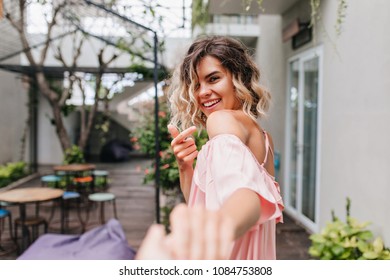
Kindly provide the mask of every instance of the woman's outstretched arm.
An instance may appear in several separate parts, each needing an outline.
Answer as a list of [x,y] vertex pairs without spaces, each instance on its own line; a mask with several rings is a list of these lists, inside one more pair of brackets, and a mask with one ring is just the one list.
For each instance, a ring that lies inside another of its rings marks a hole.
[[[257,193],[249,188],[244,188],[247,186],[237,186],[237,190],[232,193],[223,203],[219,211],[222,218],[230,220],[234,235],[234,240],[241,236],[257,222],[260,216],[261,210],[260,199]],[[207,121],[207,131],[210,138],[211,139],[216,136],[222,134],[232,134],[236,136],[244,143],[248,142],[249,135],[248,128],[234,116],[232,111],[226,110],[221,111],[216,111],[210,115]],[[238,173],[234,176],[239,176]],[[224,186],[217,186],[222,188]]]

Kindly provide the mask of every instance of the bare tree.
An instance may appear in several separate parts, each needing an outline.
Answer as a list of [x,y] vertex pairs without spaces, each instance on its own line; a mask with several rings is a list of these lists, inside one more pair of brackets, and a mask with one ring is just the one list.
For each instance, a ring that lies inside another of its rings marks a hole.
[[[7,6],[4,7],[4,16],[17,31],[23,47],[23,51],[30,65],[34,70],[34,77],[39,91],[48,101],[52,109],[53,119],[57,135],[63,151],[71,147],[72,143],[68,133],[64,125],[64,116],[61,110],[67,105],[67,101],[72,95],[76,85],[82,95],[82,103],[79,107],[81,121],[79,138],[77,144],[81,149],[85,148],[91,131],[93,127],[95,116],[101,101],[108,102],[108,90],[104,90],[102,83],[102,78],[108,67],[124,53],[143,58],[143,53],[147,52],[144,48],[150,48],[144,33],[140,33],[139,36],[144,44],[141,50],[131,46],[136,46],[136,36],[132,36],[132,40],[117,40],[115,52],[109,41],[102,41],[102,47],[96,51],[97,70],[95,74],[94,85],[95,96],[93,105],[87,105],[85,95],[85,82],[82,76],[77,72],[78,62],[82,54],[83,46],[91,36],[77,26],[79,19],[75,18],[75,14],[69,15],[69,7],[66,6],[71,4],[77,6],[79,1],[73,0],[41,1],[37,0],[33,1],[22,0],[18,0],[18,6],[17,13],[7,11]],[[45,17],[47,25],[46,24],[45,38],[38,56],[32,51],[33,45],[28,41],[28,36],[26,20],[26,7],[33,2],[45,5],[49,2],[52,6],[52,12]],[[44,64],[50,49],[54,51],[54,56],[63,66],[68,71],[64,77],[66,86],[61,86],[59,91],[53,87],[50,80],[46,75],[44,71]],[[56,39],[56,35],[55,28],[61,29],[67,14],[73,18],[67,23],[74,24],[73,29],[67,36],[73,36],[72,42],[73,46],[71,57],[65,54],[64,48],[60,39]],[[145,9],[151,10],[150,5],[145,5]],[[109,48],[111,51],[107,52]]]

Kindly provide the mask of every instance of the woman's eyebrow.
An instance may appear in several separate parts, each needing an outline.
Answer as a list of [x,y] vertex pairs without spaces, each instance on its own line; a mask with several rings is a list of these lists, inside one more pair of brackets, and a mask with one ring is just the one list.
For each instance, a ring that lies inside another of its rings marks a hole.
[[205,79],[210,78],[208,77],[215,75],[213,74],[218,74],[221,72],[219,71],[214,71],[210,73],[205,76]]

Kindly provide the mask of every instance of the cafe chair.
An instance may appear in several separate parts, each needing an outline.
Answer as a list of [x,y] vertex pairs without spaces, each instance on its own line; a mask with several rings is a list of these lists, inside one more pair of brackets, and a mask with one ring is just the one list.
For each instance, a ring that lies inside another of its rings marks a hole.
[[[61,180],[61,176],[50,174],[49,175],[45,175],[40,178],[41,182],[41,186],[44,187],[58,188],[59,187],[59,183]],[[38,201],[36,204],[36,216],[38,216],[38,212],[39,214],[41,204]],[[51,207],[52,209],[54,208],[52,207]],[[50,222],[50,219],[49,220]]]
[[99,214],[100,223],[103,224],[105,223],[105,208],[104,206],[106,202],[108,202],[112,203],[113,213],[116,220],[117,218],[116,201],[116,196],[111,193],[106,192],[102,193],[95,193],[88,195],[88,199],[92,202],[100,204],[100,216]]
[[58,187],[58,183],[60,182],[61,178],[60,176],[54,175],[46,175],[41,177],[41,183],[42,187]]
[[103,190],[103,191],[108,189],[108,178],[109,172],[106,170],[94,170],[93,173],[95,190]]
[[73,178],[73,182],[76,188],[76,191],[80,193],[82,195],[87,195],[93,192],[94,190],[93,181],[93,177],[91,176],[86,176],[82,177],[77,177]]
[[[89,218],[89,213],[90,212],[86,211],[85,218],[82,217],[81,201],[81,197],[80,193],[73,191],[65,191],[62,196],[60,201],[61,211],[61,216],[60,220],[61,224],[61,233],[69,232],[72,229],[69,224],[73,220],[70,218],[70,214],[72,207],[76,208],[77,218],[81,228],[81,232],[84,232],[86,224]],[[57,200],[53,206],[50,216],[48,220],[50,224],[54,223],[58,223],[58,221],[52,221],[55,214],[55,210],[59,204]]]
[[7,218],[8,218],[9,228],[9,232],[10,238],[14,243],[16,245],[15,239],[13,235],[12,222],[12,215],[10,211],[9,210],[0,208],[0,255],[3,255],[8,253],[11,252],[11,251],[4,249],[2,243],[2,237],[4,230],[4,223],[6,219]]
[[18,238],[18,231],[19,225],[23,231],[23,227],[26,227],[31,230],[31,234],[28,235],[28,243],[30,244],[36,240],[38,238],[39,234],[39,227],[43,225],[44,233],[48,233],[48,223],[46,219],[42,217],[38,216],[29,216],[25,218],[24,223],[20,218],[16,218],[14,222],[14,232],[15,240],[19,239]]

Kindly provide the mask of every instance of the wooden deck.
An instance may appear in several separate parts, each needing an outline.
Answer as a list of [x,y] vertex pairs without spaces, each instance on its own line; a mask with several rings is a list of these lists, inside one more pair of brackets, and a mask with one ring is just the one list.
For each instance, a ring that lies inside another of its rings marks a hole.
[[[126,163],[110,164],[105,164],[97,163],[97,169],[109,170],[109,181],[110,187],[109,191],[116,195],[117,208],[118,218],[124,229],[129,245],[138,250],[149,226],[155,222],[155,192],[153,184],[145,185],[142,183],[144,174],[144,169],[150,166],[151,160],[136,158]],[[277,258],[286,260],[289,259],[309,259],[307,252],[310,243],[306,231],[287,216],[285,219],[285,223],[277,226]],[[98,209],[93,209],[88,223],[87,230],[100,225],[98,217]],[[1,243],[5,248],[10,245],[7,225],[4,227]],[[40,176],[30,181],[21,185],[20,187],[27,187],[40,186]],[[105,211],[106,220],[114,216],[110,204],[106,204]],[[0,251],[0,259],[6,259],[11,260],[17,258],[16,251],[2,256]],[[42,205],[40,214],[49,216],[51,207]],[[52,167],[48,166],[40,168],[40,174],[50,174],[52,171]],[[17,206],[12,206],[7,208],[12,211],[13,218],[18,217],[19,213]],[[53,222],[49,227],[49,232],[58,232],[59,226]],[[75,227],[71,233],[77,234],[81,232],[76,223],[70,224]],[[27,209],[27,214],[34,211],[34,205],[30,205]],[[60,211],[56,211],[56,216],[53,220],[58,220]],[[71,212],[75,220],[76,214]]]

